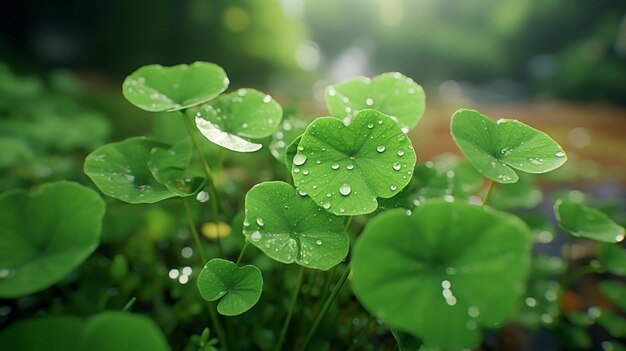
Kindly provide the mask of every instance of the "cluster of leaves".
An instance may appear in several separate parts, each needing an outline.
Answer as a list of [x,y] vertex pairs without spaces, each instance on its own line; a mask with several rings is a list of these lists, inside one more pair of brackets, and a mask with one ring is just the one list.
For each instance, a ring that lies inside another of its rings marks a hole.
[[[164,112],[186,128],[187,135],[176,140],[136,137],[98,147],[85,160],[84,171],[103,194],[129,204],[151,204],[178,197],[183,202],[201,271],[194,276],[200,296],[209,302],[207,308],[217,338],[210,340],[208,331],[191,337],[187,350],[254,348],[279,350],[288,340],[301,350],[330,348],[313,337],[335,299],[342,299],[342,285],[350,279],[353,293],[361,304],[353,316],[370,316],[354,342],[343,340],[347,348],[358,348],[374,317],[384,323],[376,328],[391,329],[400,350],[453,350],[477,347],[483,342],[483,333],[514,320],[531,327],[534,320],[549,324],[563,313],[554,303],[563,301],[565,286],[554,286],[543,278],[556,272],[537,274],[547,266],[531,256],[532,243],[545,241],[545,223],[496,209],[532,207],[540,202],[528,174],[546,173],[563,165],[567,158],[562,148],[544,133],[513,119],[494,121],[474,110],[460,110],[452,117],[451,134],[467,161],[449,155],[420,165],[407,133],[418,124],[424,112],[425,98],[421,86],[399,73],[388,73],[372,78],[359,77],[327,88],[326,95],[330,115],[308,122],[294,117],[284,118],[281,106],[270,96],[249,88],[223,94],[230,83],[223,70],[214,64],[197,62],[190,65],[142,67],[124,80],[123,93],[127,100],[145,111]],[[11,192],[0,197],[0,223],[12,233],[0,237],[0,295],[13,298],[40,291],[60,281],[96,248],[105,206],[93,191],[72,183],[53,183],[33,193]],[[233,152],[256,152],[268,143],[272,156],[285,165],[293,183],[269,180],[255,185],[246,193],[242,210],[233,216],[217,171],[204,157],[205,140]],[[617,243],[624,239],[624,229],[600,211],[563,198],[554,207],[559,226],[571,236],[604,242],[599,255],[603,269],[623,276],[624,251]],[[154,327],[134,314],[93,316],[82,329],[86,335],[74,339],[72,349],[82,349],[99,341],[88,332],[155,335]],[[131,336],[103,342],[101,350],[111,350],[122,341],[136,349],[167,349],[160,334],[142,343]],[[299,267],[290,296],[278,292],[280,282],[272,272],[282,265],[295,263]],[[578,335],[585,318],[571,314],[554,325],[555,335]],[[605,310],[597,321],[615,338],[623,337],[623,319]],[[210,224],[201,226],[202,233],[216,241],[210,246],[198,234],[194,211],[210,200]],[[275,303],[285,304],[286,316],[279,334],[262,326],[264,321],[275,326]],[[623,308],[619,298],[625,288],[619,282],[601,285],[603,293]],[[193,307],[188,318],[201,314],[202,305],[194,293],[179,293],[176,297]],[[296,305],[301,291],[320,300],[318,310]],[[16,345],[24,338],[19,324],[0,335]],[[168,276],[185,284],[194,270],[186,266],[182,273],[173,269]],[[111,266],[117,276],[126,276],[124,257],[118,255]],[[124,332],[93,321],[123,318]],[[250,245],[258,248],[250,264],[241,264]],[[489,184],[483,201],[476,197],[485,176]],[[231,333],[244,336],[250,326],[254,341],[234,339]],[[233,332],[230,321],[245,312],[251,318],[236,319],[239,330]],[[327,277],[316,295],[316,273]],[[344,268],[338,282],[330,289],[337,267]],[[287,337],[289,327],[307,331]],[[22,242],[23,249],[10,251],[13,242]],[[542,311],[520,311],[520,306],[537,307]],[[500,184],[491,198],[494,206],[486,206],[495,184]],[[296,309],[301,314],[298,322],[290,323]],[[47,276],[33,282],[33,274]],[[36,224],[25,226],[34,215]],[[532,293],[542,294],[546,304]],[[40,259],[42,251],[51,257]],[[357,228],[365,228],[357,238]]]

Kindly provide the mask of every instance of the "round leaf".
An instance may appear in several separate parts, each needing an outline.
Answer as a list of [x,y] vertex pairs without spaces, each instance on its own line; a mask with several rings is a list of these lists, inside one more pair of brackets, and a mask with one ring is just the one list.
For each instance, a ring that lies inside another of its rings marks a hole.
[[472,110],[459,110],[453,115],[451,123],[451,134],[457,145],[470,163],[484,176],[498,183],[514,183],[518,181],[518,176],[514,169],[530,173],[546,173],[559,167],[565,163],[567,158],[563,150],[557,143],[544,133],[516,120],[500,119],[497,123],[476,111]]
[[342,218],[327,212],[320,208],[303,192],[298,193],[289,185],[283,182],[264,182],[253,187],[246,195],[246,215],[243,232],[247,239],[272,259],[288,264],[294,262],[305,267],[324,270],[328,270],[342,261],[348,254],[349,240],[345,231]]
[[359,77],[326,88],[326,102],[331,115],[349,121],[360,111],[366,109],[374,109],[393,117],[405,132],[415,127],[423,115],[425,108],[425,95],[422,87],[409,78],[397,72],[395,73],[385,73],[373,78]]
[[381,214],[370,222],[356,243],[353,258],[353,288],[356,295],[368,310],[391,326],[408,332],[423,340],[425,344],[452,349],[458,349],[477,346],[481,338],[479,326],[491,327],[504,321],[516,308],[529,269],[530,235],[526,226],[518,218],[490,209],[459,202],[428,202],[414,210],[411,216],[407,216],[404,210],[394,210]]
[[[160,149],[166,152],[170,149],[171,145],[142,137],[133,137],[120,142],[105,145],[95,150],[87,156],[84,166],[84,171],[102,192],[108,196],[130,203],[153,203],[172,197],[179,196],[155,179],[147,164],[154,153]],[[179,154],[173,155],[175,163],[190,157],[180,150]]]
[[282,116],[282,109],[278,103],[268,95],[252,89],[239,89],[238,91],[224,95],[206,105],[195,113],[195,122],[197,127],[206,138],[215,144],[234,151],[243,152],[251,152],[259,150],[262,146],[247,139],[258,139],[270,136],[280,123]]
[[141,67],[126,78],[123,84],[123,96],[134,105],[144,110],[153,112],[182,110],[208,101],[217,96],[228,87],[229,81],[223,69],[215,64],[203,62],[196,62],[190,65],[184,64],[168,67],[154,64]]
[[104,202],[96,192],[78,184],[69,182],[59,182],[44,185],[36,191],[31,193],[20,191],[5,193],[0,196],[0,258],[0,297],[11,298],[27,295],[43,290],[59,281],[82,263],[98,247],[101,231],[101,225],[105,210]]
[[557,221],[560,227],[571,236],[580,237],[603,242],[612,243],[623,241],[625,234],[625,229],[613,221],[605,214],[597,210],[572,201],[560,199],[555,202],[554,209]]
[[417,159],[410,140],[390,117],[373,110],[365,110],[358,113],[350,125],[346,126],[338,119],[330,117],[318,118],[309,125],[298,146],[298,150],[293,159],[292,173],[295,185],[309,194],[316,203],[332,213],[339,215],[354,215],[372,213],[378,206],[377,197],[390,198],[397,194],[409,183]]
[[197,284],[201,295],[205,300],[212,301],[221,299],[217,307],[218,312],[223,315],[231,316],[241,314],[253,307],[258,301],[262,292],[263,282],[262,276],[260,271],[257,267],[250,265],[239,267],[234,263],[223,259],[212,259],[204,266],[199,275]]
[[78,351],[115,351],[122,350],[145,351],[165,351],[170,350],[169,346],[163,334],[156,324],[150,319],[141,315],[131,314],[123,314],[115,312],[104,312],[90,318],[84,327],[78,346]]
[[610,273],[622,276],[626,276],[626,250],[619,245],[606,243],[600,246],[598,253],[598,258]]
[[192,158],[192,147],[190,139],[186,138],[167,149],[161,148],[153,148],[148,163],[148,167],[154,178],[160,183],[166,186],[172,192],[182,197],[191,195],[196,193],[205,185],[205,179],[197,177],[191,178],[183,176]]

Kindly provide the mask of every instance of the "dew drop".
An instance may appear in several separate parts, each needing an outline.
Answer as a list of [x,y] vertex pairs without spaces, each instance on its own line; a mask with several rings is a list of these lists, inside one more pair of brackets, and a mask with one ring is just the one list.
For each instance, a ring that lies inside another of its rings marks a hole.
[[352,170],[354,167],[354,165],[350,163],[351,164],[349,164],[345,167],[349,170]]
[[335,163],[332,165],[331,164],[331,168],[334,170],[340,169],[339,168],[339,164]]
[[329,209],[331,206],[331,204],[329,203],[324,203],[323,205],[324,209]]
[[264,222],[262,218],[261,219],[260,217],[256,219],[256,221],[258,225],[258,226],[262,227],[264,226]]
[[395,171],[399,171],[401,169],[401,165],[398,163],[394,163],[392,167]]
[[293,162],[294,164],[299,166],[304,164],[307,160],[307,156],[303,154],[298,154],[294,157]]
[[331,88],[328,89],[328,95],[330,96],[334,96],[336,95],[336,91],[335,89],[331,87]]
[[384,152],[386,148],[385,147],[384,145],[381,145],[376,148],[377,152],[382,153]]
[[399,150],[397,153],[398,156],[400,157],[404,156],[405,152],[403,150]]
[[372,106],[373,104],[373,99],[369,98],[366,100],[366,105],[368,106]]
[[562,151],[560,151],[554,154],[556,155],[554,156],[559,157],[564,157],[565,155],[566,154]]
[[309,171],[308,170],[304,170],[303,173],[303,175],[307,176],[309,173]]
[[339,189],[340,193],[344,196],[346,196],[350,194],[352,189],[350,185],[346,183],[345,183],[341,185]]
[[393,191],[397,190],[397,186],[393,185],[392,186],[391,184],[390,189]]
[[370,123],[366,126],[370,129],[372,129],[374,126],[374,124],[372,123]]
[[264,104],[265,103],[269,103],[272,99],[270,95],[265,95],[263,99]]
[[198,193],[196,197],[197,201],[203,203],[209,200],[209,196],[208,192],[204,191],[202,191]]
[[317,241],[316,239],[316,243],[319,247],[320,246],[322,245],[322,241],[318,239]]
[[250,237],[252,241],[257,242],[261,239],[262,236],[260,232],[259,231],[255,231],[251,233]]
[[300,168],[294,168],[293,171],[295,173],[299,173],[300,172]]

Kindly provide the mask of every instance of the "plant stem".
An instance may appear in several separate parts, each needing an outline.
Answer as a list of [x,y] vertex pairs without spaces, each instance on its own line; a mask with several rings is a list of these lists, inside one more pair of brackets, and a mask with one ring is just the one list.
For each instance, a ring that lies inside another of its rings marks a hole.
[[[209,194],[210,194],[211,207],[214,220],[217,224],[219,222],[220,206],[221,202],[215,184],[210,167],[203,153],[195,134],[193,126],[183,111],[182,116],[191,139],[201,160],[205,174],[207,178]],[[224,257],[224,251],[219,233],[217,233],[217,243],[220,251],[220,255]]]
[[331,294],[325,302],[318,314],[311,328],[308,333],[302,346],[300,350],[304,351],[306,350],[320,323],[323,318],[330,307],[343,286],[350,272],[350,267],[351,263],[349,263]]
[[494,187],[495,183],[494,181],[490,180],[490,183],[484,198],[482,204],[482,206],[485,206],[487,203],[490,197],[492,191]]
[[190,206],[187,199],[183,198],[182,200],[186,211],[188,222],[189,227],[192,233],[193,238],[201,259],[201,266],[205,265],[207,261],[207,257],[203,247],[198,233],[196,229],[191,210]]
[[219,344],[221,345],[220,349],[227,351],[228,349],[227,339],[225,335],[224,331],[221,325],[218,320],[214,305],[212,302],[207,301],[207,308],[209,312],[212,323],[214,325],[216,332],[218,336]]
[[323,288],[322,288],[320,296],[320,301],[324,301],[327,299],[329,292],[330,283],[334,276],[337,269],[337,265],[331,269],[324,282]]
[[300,266],[296,288],[293,294],[291,302],[286,319],[285,319],[280,335],[279,339],[274,350],[279,351],[281,348],[288,329],[289,325],[295,306],[300,289],[302,284],[304,273],[304,267]]
[[347,219],[346,223],[345,224],[345,229],[347,232],[353,219],[353,216],[349,216]]
[[374,320],[373,316],[370,314],[367,320],[365,325],[358,335],[354,340],[353,344],[345,351],[351,351],[355,350],[358,345],[361,341],[363,337],[367,334],[368,329],[369,329],[371,324]]
[[133,296],[125,305],[122,310],[121,313],[123,314],[129,312],[136,300],[135,296],[134,298]]
[[247,238],[244,243],[244,245],[242,249],[236,262],[236,264],[238,267],[241,261],[244,256],[246,250],[249,245],[249,242]]

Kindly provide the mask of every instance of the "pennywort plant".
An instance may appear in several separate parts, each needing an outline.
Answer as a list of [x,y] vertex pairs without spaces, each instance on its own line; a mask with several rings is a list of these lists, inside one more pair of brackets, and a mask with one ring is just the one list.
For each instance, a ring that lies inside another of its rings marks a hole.
[[[395,338],[399,350],[456,350],[477,348],[485,343],[483,336],[515,321],[529,329],[547,327],[569,347],[586,348],[592,342],[584,330],[597,321],[614,339],[624,337],[624,319],[612,311],[598,309],[583,315],[562,309],[566,291],[580,276],[601,272],[625,276],[626,253],[618,243],[624,239],[624,228],[600,211],[578,201],[560,197],[553,206],[557,225],[570,236],[569,249],[575,239],[599,241],[598,259],[577,269],[554,257],[532,256],[532,247],[552,231],[546,218],[516,211],[520,208],[533,208],[545,198],[535,186],[533,175],[553,171],[568,161],[565,151],[550,136],[515,119],[493,120],[477,111],[461,109],[451,117],[451,135],[465,159],[447,154],[420,164],[408,133],[417,126],[425,111],[425,92],[415,81],[398,73],[387,73],[371,78],[360,77],[327,87],[325,93],[329,116],[306,120],[283,108],[269,95],[247,87],[225,93],[230,83],[223,69],[211,63],[197,62],[189,65],[141,67],[124,80],[123,96],[141,110],[164,113],[184,127],[187,135],[176,142],[150,137],[135,137],[98,147],[85,158],[84,172],[104,195],[129,204],[152,204],[164,201],[179,203],[193,238],[201,271],[191,275],[210,321],[210,329],[192,337],[188,350],[304,350],[325,349],[317,339],[329,317],[346,299],[353,302],[348,313],[368,316],[360,327],[341,334],[350,336],[331,349],[375,349],[369,338],[372,326]],[[0,297],[16,297],[47,288],[81,263],[96,248],[105,205],[95,192],[77,184],[64,182],[44,186],[32,193],[12,192],[0,196],[0,224],[12,233],[0,235],[0,248],[7,250],[9,241],[24,248],[24,256],[0,252]],[[218,172],[222,159],[208,161],[204,151],[209,143],[227,152],[254,153],[266,146],[288,176],[250,186],[241,204],[224,190]],[[125,348],[112,339],[102,343],[102,326],[118,323],[128,330],[144,330],[152,349],[168,349],[150,321],[128,313],[104,314],[90,320],[83,333],[84,345],[103,343],[102,351]],[[623,310],[624,283],[603,280],[598,289]],[[207,242],[199,233],[198,213],[209,212],[215,242]],[[237,317],[242,314],[265,320],[281,320],[273,330],[257,324],[251,332]],[[238,253],[221,238],[229,229],[231,223]],[[272,263],[296,266],[297,274],[270,269]],[[0,337],[10,338],[26,326],[17,326]],[[246,333],[254,333],[254,344],[242,342]],[[58,322],[73,328],[77,321],[72,318]],[[53,228],[46,240],[42,239],[43,228]],[[58,206],[56,217],[46,210]],[[31,227],[20,227],[28,216]],[[19,267],[8,272],[3,267]]]

